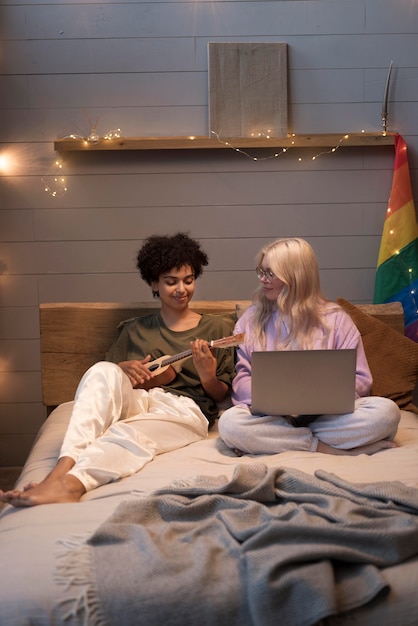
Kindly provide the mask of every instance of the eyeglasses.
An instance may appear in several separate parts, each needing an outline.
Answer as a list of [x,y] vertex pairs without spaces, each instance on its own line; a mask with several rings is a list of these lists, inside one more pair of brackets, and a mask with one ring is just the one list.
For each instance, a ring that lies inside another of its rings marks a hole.
[[265,270],[261,267],[257,267],[256,270],[257,277],[261,280],[265,279],[266,281],[270,283],[273,279],[277,278],[275,274],[269,269]]

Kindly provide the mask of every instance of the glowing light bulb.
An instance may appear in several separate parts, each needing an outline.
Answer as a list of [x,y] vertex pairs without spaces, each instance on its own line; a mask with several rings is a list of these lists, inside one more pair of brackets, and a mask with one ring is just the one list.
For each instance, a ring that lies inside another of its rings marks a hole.
[[1,155],[0,158],[0,171],[6,171],[8,170],[9,162],[8,157],[4,155]]

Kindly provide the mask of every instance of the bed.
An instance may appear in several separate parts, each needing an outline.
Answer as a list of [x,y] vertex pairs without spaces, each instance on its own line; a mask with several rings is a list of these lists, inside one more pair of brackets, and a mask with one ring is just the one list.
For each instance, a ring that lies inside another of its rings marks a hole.
[[[338,300],[360,329],[374,379],[373,393],[393,398],[403,410],[396,441],[399,447],[370,456],[331,456],[318,453],[292,452],[269,456],[237,456],[220,441],[215,424],[207,439],[158,457],[137,474],[85,494],[80,503],[52,504],[22,510],[3,505],[0,515],[2,582],[0,586],[0,624],[6,626],[41,625],[135,626],[140,625],[263,625],[308,626],[312,624],[379,626],[385,625],[416,626],[418,617],[418,411],[415,404],[418,367],[418,345],[403,336],[403,312],[400,303],[356,306],[342,299]],[[103,357],[121,320],[145,314],[156,308],[154,304],[126,303],[53,303],[40,306],[41,353],[43,400],[49,411],[16,486],[41,480],[54,465],[70,414],[75,389],[84,370]],[[200,302],[193,303],[194,310],[224,316],[232,326],[248,302]]]

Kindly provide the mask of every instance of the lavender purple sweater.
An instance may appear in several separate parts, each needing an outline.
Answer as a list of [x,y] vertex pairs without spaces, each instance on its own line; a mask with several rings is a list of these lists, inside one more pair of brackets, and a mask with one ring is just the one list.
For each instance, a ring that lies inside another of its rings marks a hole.
[[[330,330],[329,335],[325,342],[322,334],[317,330],[313,346],[314,349],[357,349],[356,382],[356,398],[369,395],[372,383],[372,378],[359,331],[350,317],[344,310],[331,302],[327,307],[326,316],[326,323]],[[252,306],[242,314],[235,327],[235,333],[246,332],[246,342],[240,345],[237,352],[236,376],[233,381],[232,394],[232,401],[234,405],[242,404],[251,405],[251,355],[253,351],[264,349],[268,351],[275,349],[275,341],[277,336],[276,325],[278,313],[274,312],[268,323],[266,335],[267,339],[267,346],[263,349],[255,340],[252,330],[252,323],[251,319],[255,308]],[[285,337],[288,331],[283,323],[281,329],[281,338]]]

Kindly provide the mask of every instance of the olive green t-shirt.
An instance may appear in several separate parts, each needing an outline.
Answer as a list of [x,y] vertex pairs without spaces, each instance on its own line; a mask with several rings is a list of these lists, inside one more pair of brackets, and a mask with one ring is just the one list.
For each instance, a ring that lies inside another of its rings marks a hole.
[[[197,338],[209,341],[223,338],[231,335],[233,331],[233,323],[229,324],[222,316],[206,314],[202,315],[197,326],[191,329],[179,332],[168,329],[159,312],[142,317],[134,318],[121,322],[118,327],[118,334],[106,356],[106,360],[116,363],[129,360],[142,359],[149,354],[153,360],[163,356],[173,356],[190,349],[190,342]],[[175,394],[190,397],[197,403],[211,426],[218,415],[217,403],[207,396],[194,366],[192,358],[182,361],[181,370],[169,385],[161,385],[162,388]],[[213,352],[217,360],[217,378],[225,383],[230,387],[235,373],[233,348],[214,348]]]

